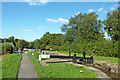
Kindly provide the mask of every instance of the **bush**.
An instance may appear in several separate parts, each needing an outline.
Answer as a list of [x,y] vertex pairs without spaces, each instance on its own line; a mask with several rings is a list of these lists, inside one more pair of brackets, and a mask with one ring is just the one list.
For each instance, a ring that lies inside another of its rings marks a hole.
[[47,44],[43,44],[40,46],[41,49],[45,49],[46,45]]
[[53,45],[53,50],[57,50],[58,52],[59,48],[59,45],[55,45],[54,47]]
[[6,43],[6,52],[5,51],[5,43],[2,43],[0,46],[1,50],[0,48],[0,52],[4,53],[12,53],[13,52],[13,48],[12,44],[8,43]]
[[50,44],[46,46],[46,49],[48,49],[52,48],[53,50],[54,45],[50,45]]
[[92,51],[95,50],[95,52],[96,50],[95,55],[102,56],[117,57],[119,56],[118,49],[119,51],[118,47],[118,43],[114,43],[110,41],[105,40],[101,41],[94,41],[88,42],[84,40],[79,41],[81,40],[78,41],[76,40],[70,44],[69,45],[67,41],[63,46],[60,46],[59,50],[64,51],[69,51],[70,48],[70,51],[75,52],[83,53],[81,52],[85,51],[87,53],[85,54],[91,55]]
[[67,41],[63,44],[65,45],[60,46],[59,50],[64,51],[69,51],[70,49],[70,43],[71,42]]

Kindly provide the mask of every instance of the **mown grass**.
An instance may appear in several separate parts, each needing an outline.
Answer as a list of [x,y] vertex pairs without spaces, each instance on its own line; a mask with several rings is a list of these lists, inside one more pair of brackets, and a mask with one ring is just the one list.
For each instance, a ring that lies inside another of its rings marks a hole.
[[0,80],[2,79],[2,56],[0,56]]
[[[107,61],[111,63],[117,63],[118,65],[118,58],[113,57],[109,57],[99,56],[94,55],[96,56],[93,56],[94,60],[103,61]],[[69,55],[69,52],[65,51],[57,51],[57,53],[65,54]],[[81,53],[71,53],[71,55],[77,54],[75,55],[80,56],[82,57],[84,55]],[[86,57],[91,57],[88,55],[86,55]],[[54,51],[49,51],[52,52],[56,52]],[[87,53],[86,52],[86,54],[87,54]]]
[[20,68],[20,63],[22,58],[22,54],[16,53],[12,54],[7,54],[3,56],[2,65],[2,76],[3,80],[5,78],[15,78],[13,79],[17,78],[18,74],[19,66]]
[[[32,52],[29,52],[28,57],[29,55],[30,60],[32,63],[36,71],[38,77],[41,78],[95,78],[96,74],[95,75],[95,71],[86,69],[83,67],[78,67],[71,64],[61,63],[52,63],[48,65],[50,66],[42,66],[38,60],[39,57],[38,57],[40,53],[33,52],[36,54],[34,55],[32,55]],[[80,70],[84,71],[82,72],[84,73],[80,73]]]

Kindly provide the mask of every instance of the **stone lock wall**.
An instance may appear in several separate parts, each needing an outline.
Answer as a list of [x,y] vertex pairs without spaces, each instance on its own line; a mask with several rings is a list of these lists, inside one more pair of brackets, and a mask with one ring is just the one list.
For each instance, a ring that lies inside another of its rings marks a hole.
[[112,73],[119,74],[120,76],[120,65],[114,63],[110,63],[106,61],[94,61],[94,66],[99,66],[100,68]]

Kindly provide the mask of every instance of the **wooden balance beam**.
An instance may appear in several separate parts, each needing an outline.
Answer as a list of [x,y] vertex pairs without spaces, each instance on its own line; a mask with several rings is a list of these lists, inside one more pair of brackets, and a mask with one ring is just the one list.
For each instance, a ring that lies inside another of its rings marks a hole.
[[69,59],[73,59],[72,62],[75,63],[90,63],[90,64],[94,62],[93,57],[88,58],[84,56],[85,57],[77,57],[75,53],[73,56],[69,56],[55,55],[50,55],[42,54],[44,55],[39,55],[39,61],[41,61],[41,58],[60,58]]

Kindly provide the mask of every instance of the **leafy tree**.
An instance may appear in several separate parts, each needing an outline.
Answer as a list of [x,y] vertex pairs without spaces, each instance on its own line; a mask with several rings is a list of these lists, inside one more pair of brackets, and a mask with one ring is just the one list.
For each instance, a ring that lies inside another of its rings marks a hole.
[[41,43],[40,49],[44,50],[46,46],[47,45],[43,43],[42,45]]
[[70,18],[69,21],[69,23],[68,24],[64,24],[61,28],[62,31],[66,32],[67,37],[66,38],[70,40],[68,41],[73,41],[75,37],[79,37],[79,36],[83,38],[86,38],[88,40],[95,39],[96,40],[100,37],[104,37],[102,33],[102,24],[101,20],[97,20],[98,15],[94,14],[96,13],[85,14],[79,13],[81,14],[75,15],[75,16]]
[[120,39],[120,32],[119,34],[120,30],[120,25],[118,25],[119,13],[118,15],[120,8],[118,8],[118,9],[112,12],[109,12],[107,15],[107,19],[103,21],[104,26],[105,25],[104,29],[105,29],[109,36],[111,36],[112,39],[115,43],[115,41],[119,41]]
[[5,53],[10,53],[8,52],[12,53],[13,51],[13,45],[10,43],[4,43],[0,44],[0,52]]
[[33,49],[34,43],[35,42],[29,42],[28,47],[29,49]]
[[13,43],[15,47],[15,50],[18,50],[17,42],[20,40],[16,38],[16,40],[15,38]]
[[[63,34],[51,34],[48,32],[45,34],[44,35],[40,40],[41,42],[40,48],[44,49],[47,48],[48,49],[54,45],[54,49],[57,45],[58,46],[62,45],[63,39]],[[48,46],[47,47],[47,45],[48,45]],[[56,46],[55,47],[55,45],[56,45]]]
[[0,43],[3,43],[4,41],[4,39],[0,38]]
[[28,44],[29,44],[27,41],[23,40],[19,40],[17,43],[18,48],[19,48],[23,50],[24,48],[28,48]]
[[14,36],[12,36],[7,39],[8,41],[9,42],[13,43],[14,41]]
[[41,41],[38,39],[37,39],[34,41],[34,45],[33,46],[35,49],[39,49],[41,44]]
[[15,40],[14,38],[14,42],[18,42],[20,40],[16,38]]

